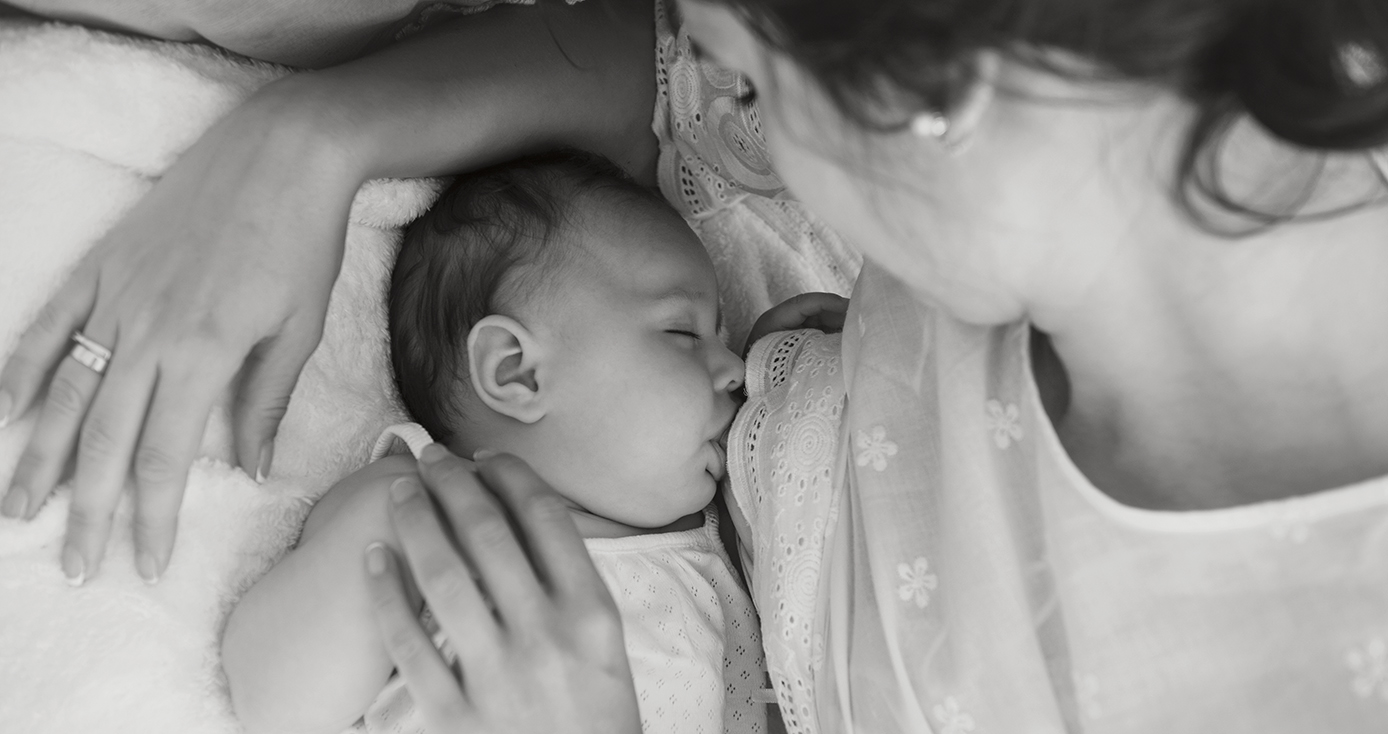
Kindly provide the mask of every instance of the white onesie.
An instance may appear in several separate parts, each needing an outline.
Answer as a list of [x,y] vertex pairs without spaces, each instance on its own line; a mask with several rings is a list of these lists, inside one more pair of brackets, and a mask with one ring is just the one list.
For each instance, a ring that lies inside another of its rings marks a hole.
[[[702,527],[685,531],[618,538],[591,538],[584,542],[619,609],[644,732],[714,734],[719,732],[759,734],[766,731],[766,695],[761,692],[764,668],[758,621],[748,596],[740,585],[719,539],[718,513],[708,509]],[[364,716],[357,729],[375,733],[417,734],[425,728],[401,679],[394,675]],[[398,438],[416,455],[433,440],[421,426],[408,424],[386,429],[373,452],[373,462],[389,453]],[[449,654],[442,636],[432,629],[439,647]],[[426,610],[425,626],[433,625]]]

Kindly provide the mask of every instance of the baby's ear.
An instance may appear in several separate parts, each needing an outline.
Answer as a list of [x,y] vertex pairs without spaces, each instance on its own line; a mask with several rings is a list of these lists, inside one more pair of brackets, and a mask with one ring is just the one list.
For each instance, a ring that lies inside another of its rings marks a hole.
[[537,422],[546,412],[536,373],[542,357],[540,346],[531,333],[522,324],[511,318],[499,315],[489,315],[478,322],[470,331],[467,342],[471,384],[476,395],[492,410],[527,424]]

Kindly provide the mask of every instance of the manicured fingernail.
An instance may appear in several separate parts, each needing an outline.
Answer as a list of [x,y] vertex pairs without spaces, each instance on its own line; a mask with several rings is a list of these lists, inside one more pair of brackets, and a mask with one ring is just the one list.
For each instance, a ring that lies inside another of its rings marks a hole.
[[385,571],[387,562],[386,554],[386,550],[383,544],[379,542],[373,542],[365,549],[366,567],[369,574],[374,576],[379,575]]
[[274,447],[273,440],[267,440],[261,447],[256,473],[256,480],[258,484],[263,484],[269,476],[273,460],[273,451]]
[[18,519],[24,517],[26,513],[28,500],[27,493],[25,490],[16,487],[11,489],[4,501],[3,507],[0,511],[7,517]]
[[390,488],[390,492],[392,499],[395,503],[402,503],[413,497],[417,491],[417,483],[415,479],[411,477],[403,477],[394,481]]
[[423,448],[419,455],[419,460],[424,463],[429,464],[435,463],[441,461],[449,456],[449,452],[442,446],[436,443],[431,443]]
[[8,392],[0,391],[0,430],[8,425],[11,418],[10,414],[13,408],[13,399]]
[[76,587],[82,586],[85,581],[85,562],[80,553],[74,547],[66,547],[62,554],[62,568],[69,585]]
[[487,460],[499,454],[499,452],[495,450],[487,448],[482,448],[475,451],[473,455],[473,459],[478,462]]
[[160,578],[157,563],[153,555],[146,551],[142,551],[138,554],[136,563],[138,572],[141,578],[149,585],[153,585],[157,584]]

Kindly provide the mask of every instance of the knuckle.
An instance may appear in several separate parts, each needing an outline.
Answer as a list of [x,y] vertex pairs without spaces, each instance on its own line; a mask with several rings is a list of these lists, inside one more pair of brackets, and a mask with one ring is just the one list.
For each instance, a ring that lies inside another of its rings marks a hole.
[[455,601],[463,598],[472,582],[470,577],[455,564],[445,562],[440,559],[431,559],[422,562],[419,582],[422,588],[428,589],[431,596],[440,601]]
[[385,637],[387,646],[394,653],[392,657],[403,663],[420,659],[425,652],[425,648],[417,631],[406,628],[392,629]]
[[91,502],[78,501],[81,498],[75,498],[69,510],[68,523],[69,531],[78,534],[93,532],[103,526],[108,515],[107,510]]
[[62,416],[76,416],[85,411],[87,399],[85,392],[70,376],[63,375],[60,370],[51,381],[48,392],[47,405]]
[[195,319],[189,338],[192,343],[202,349],[209,350],[224,344],[228,336],[228,330],[218,312],[205,312]]
[[11,385],[31,385],[38,382],[39,370],[36,365],[21,347],[12,354],[4,365],[4,371],[0,376],[0,380]]
[[80,451],[83,459],[97,459],[109,457],[116,451],[119,441],[112,430],[109,422],[95,415],[90,415],[82,426],[80,437]]
[[623,646],[623,632],[620,620],[615,609],[605,603],[583,605],[570,613],[571,629],[577,639],[585,640],[600,648],[619,647]]
[[433,464],[425,466],[425,473],[438,484],[445,485],[468,484],[470,479],[474,476],[473,471],[460,460],[455,457],[449,456],[448,458]]
[[39,310],[32,323],[32,328],[37,332],[47,334],[57,333],[67,329],[68,321],[63,311],[56,302],[50,301]]
[[486,513],[469,524],[466,530],[468,537],[480,552],[496,551],[504,548],[514,542],[514,535],[508,522],[495,511]]
[[122,318],[122,336],[128,350],[130,343],[152,344],[162,335],[175,333],[172,320],[179,312],[173,304],[161,299],[140,300],[130,306]]
[[39,476],[48,463],[47,456],[39,450],[31,446],[22,453],[16,465],[13,482],[27,486],[31,485],[35,478]]
[[547,492],[535,492],[523,498],[520,502],[520,511],[538,523],[547,525],[555,523],[564,523],[571,522],[569,511],[557,495]]
[[290,395],[284,394],[262,399],[259,406],[260,413],[262,418],[276,422],[281,421],[287,413],[290,401]]
[[179,463],[170,452],[157,445],[146,445],[139,447],[134,458],[133,471],[138,484],[143,488],[155,485],[163,485],[175,481],[180,470]]
[[162,518],[152,516],[146,513],[136,513],[132,523],[132,530],[135,538],[146,545],[154,545],[157,539],[162,539],[166,532],[166,521]]

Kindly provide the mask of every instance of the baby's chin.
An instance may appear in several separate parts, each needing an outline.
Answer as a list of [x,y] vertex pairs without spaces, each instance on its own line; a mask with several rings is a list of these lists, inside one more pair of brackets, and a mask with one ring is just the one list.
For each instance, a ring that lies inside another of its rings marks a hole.
[[712,502],[716,494],[718,483],[711,474],[702,471],[701,476],[691,478],[676,494],[659,498],[660,504],[658,509],[652,506],[657,498],[653,497],[642,503],[641,512],[632,512],[632,505],[619,508],[613,507],[610,515],[604,515],[611,520],[635,528],[644,533],[664,532],[673,529],[689,529],[691,517],[696,519],[692,527],[702,524],[702,513]]
[[691,530],[703,526],[703,507],[696,511],[676,518],[667,523],[655,524],[651,520],[641,519],[624,521],[578,510],[574,510],[574,519],[580,533],[584,538],[613,538],[666,533]]

